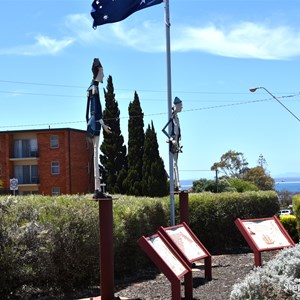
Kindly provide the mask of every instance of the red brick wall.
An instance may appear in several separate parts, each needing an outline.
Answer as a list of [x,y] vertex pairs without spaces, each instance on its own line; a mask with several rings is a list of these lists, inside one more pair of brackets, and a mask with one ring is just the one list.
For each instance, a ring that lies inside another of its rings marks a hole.
[[[60,129],[54,130],[46,130],[36,131],[39,157],[38,163],[39,181],[40,182],[39,193],[51,196],[53,187],[59,187],[61,194],[71,194],[92,192],[94,188],[93,171],[93,166],[92,162],[93,156],[93,149],[92,144],[88,142],[86,132],[77,130],[67,129]],[[9,188],[9,179],[13,177],[14,169],[13,171],[14,162],[8,159],[13,156],[13,142],[14,132],[9,133],[0,133],[0,163],[2,168],[2,172],[0,178],[3,182],[3,188]],[[50,139],[52,135],[58,136],[59,144],[59,148],[50,148]],[[59,162],[60,170],[60,174],[51,174],[51,162]],[[90,164],[89,170],[93,173],[88,174],[88,164]]]
[[2,180],[3,184],[3,188],[7,189],[10,188],[10,179],[13,178],[13,163],[9,161],[9,158],[13,156],[12,155],[11,151],[13,143],[13,136],[10,134],[1,134],[0,137],[0,162],[2,171],[0,175],[0,179]]
[[[88,170],[92,171],[93,169],[92,165],[93,153],[93,149],[92,144],[88,141],[87,136],[85,132],[72,131],[70,134],[70,145],[71,171],[70,169],[72,179],[71,183],[71,187],[72,193],[83,193],[92,192],[94,188],[93,174],[89,174]],[[89,163],[91,165],[88,167]]]
[[[66,194],[69,193],[69,187],[68,183],[69,181],[68,174],[66,174],[66,166],[68,162],[65,161],[66,153],[66,137],[67,131],[54,131],[52,130],[48,132],[44,131],[37,134],[38,147],[39,157],[38,167],[40,182],[40,193],[43,194],[52,195],[52,187],[59,187],[62,194]],[[59,139],[59,148],[50,148],[50,137],[53,135],[57,135]],[[60,173],[55,175],[51,174],[51,162],[55,162],[59,162],[60,169]]]

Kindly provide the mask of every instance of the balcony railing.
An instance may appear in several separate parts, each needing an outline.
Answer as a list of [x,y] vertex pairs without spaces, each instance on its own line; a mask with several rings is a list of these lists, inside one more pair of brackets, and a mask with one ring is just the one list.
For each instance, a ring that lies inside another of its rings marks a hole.
[[29,179],[24,179],[22,180],[18,179],[18,184],[39,184],[40,182],[39,177],[33,177]]
[[38,158],[39,156],[39,155],[38,151],[32,151],[28,152],[22,152],[20,155],[18,152],[17,156],[15,153],[12,158],[14,159],[23,158]]

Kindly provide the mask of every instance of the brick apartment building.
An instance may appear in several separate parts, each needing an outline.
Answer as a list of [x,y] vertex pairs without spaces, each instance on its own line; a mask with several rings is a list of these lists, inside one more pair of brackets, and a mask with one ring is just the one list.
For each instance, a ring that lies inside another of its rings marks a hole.
[[2,190],[10,191],[10,179],[14,178],[18,178],[18,195],[35,194],[53,195],[66,194],[80,194],[92,192],[94,188],[93,171],[93,146],[87,137],[86,131],[68,128],[63,128],[59,129],[50,129],[10,131],[0,131],[0,179],[3,183]]

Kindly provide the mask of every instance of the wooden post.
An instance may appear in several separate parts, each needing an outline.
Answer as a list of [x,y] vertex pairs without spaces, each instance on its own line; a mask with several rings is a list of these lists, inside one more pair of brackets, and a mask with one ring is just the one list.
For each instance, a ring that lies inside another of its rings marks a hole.
[[180,215],[180,221],[181,223],[185,222],[188,226],[189,224],[189,205],[188,192],[186,191],[182,191],[179,193],[179,197]]
[[101,296],[101,300],[114,300],[114,262],[113,239],[113,223],[112,200],[110,197],[105,199],[97,199],[99,203],[99,221],[100,243],[99,251],[100,259],[100,280]]

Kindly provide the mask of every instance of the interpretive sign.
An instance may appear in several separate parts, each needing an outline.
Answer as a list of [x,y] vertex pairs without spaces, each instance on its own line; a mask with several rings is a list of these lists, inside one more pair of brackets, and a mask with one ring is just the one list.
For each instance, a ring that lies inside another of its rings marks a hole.
[[204,258],[205,260],[205,276],[208,280],[212,280],[211,269],[211,255],[185,222],[178,225],[165,228],[160,226],[158,233],[165,237],[168,241],[183,258],[187,264],[191,265],[194,262]]
[[155,264],[164,274],[168,278],[171,283],[172,287],[172,300],[181,300],[181,295],[180,280],[184,275],[185,279],[185,282],[190,288],[186,293],[190,294],[184,298],[188,299],[192,299],[192,290],[190,290],[192,287],[192,271],[190,267],[184,260],[169,243],[164,237],[157,234],[155,234],[149,237],[141,237],[138,241],[139,245],[152,260]]
[[294,242],[276,216],[272,216],[274,217],[268,218],[254,219],[242,220],[238,218],[235,223],[238,228],[255,254],[255,263],[257,267],[261,265],[261,251],[268,251],[290,247],[295,246]]

